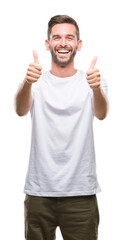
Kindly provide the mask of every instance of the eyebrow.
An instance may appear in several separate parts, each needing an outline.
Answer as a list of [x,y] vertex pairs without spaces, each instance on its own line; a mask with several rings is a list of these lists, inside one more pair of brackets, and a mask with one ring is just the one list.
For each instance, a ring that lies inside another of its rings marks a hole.
[[71,34],[68,34],[67,36],[75,38],[75,35]]
[[53,35],[52,38],[58,37],[60,35],[57,34],[55,35]]
[[[76,38],[75,37],[73,34],[67,34],[68,37]],[[51,37],[53,38],[61,36],[59,35],[61,34],[56,34]]]

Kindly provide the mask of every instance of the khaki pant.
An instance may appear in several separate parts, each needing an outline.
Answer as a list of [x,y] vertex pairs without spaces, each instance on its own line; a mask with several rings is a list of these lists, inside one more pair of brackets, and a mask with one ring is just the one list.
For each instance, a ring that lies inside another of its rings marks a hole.
[[64,240],[97,240],[98,235],[99,215],[97,200],[96,195],[86,196],[59,197],[43,197],[31,196],[27,195],[24,202],[25,210],[25,240],[56,240],[56,227],[59,226],[62,236]]

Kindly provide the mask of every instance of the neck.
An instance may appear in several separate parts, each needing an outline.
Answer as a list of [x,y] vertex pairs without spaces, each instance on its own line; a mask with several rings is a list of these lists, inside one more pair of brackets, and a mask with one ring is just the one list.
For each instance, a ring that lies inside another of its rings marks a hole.
[[54,75],[58,77],[64,77],[62,78],[67,77],[69,77],[75,74],[77,71],[74,67],[74,62],[71,62],[69,65],[65,66],[60,66],[53,62],[53,61],[52,59],[52,64],[50,72]]

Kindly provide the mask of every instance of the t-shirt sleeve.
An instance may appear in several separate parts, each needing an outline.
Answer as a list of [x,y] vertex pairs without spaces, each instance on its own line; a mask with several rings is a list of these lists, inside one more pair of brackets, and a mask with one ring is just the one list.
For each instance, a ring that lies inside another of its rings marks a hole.
[[[102,77],[104,76],[101,76],[101,88],[106,96],[108,95],[108,88],[106,80]],[[93,91],[90,87],[90,94],[92,98],[93,95]]]
[[101,76],[101,88],[107,97],[108,93],[108,88],[106,80],[102,77],[104,76]]
[[36,94],[38,87],[38,83],[33,83],[31,89],[32,100],[32,104],[30,110],[31,115],[32,115],[34,104]]

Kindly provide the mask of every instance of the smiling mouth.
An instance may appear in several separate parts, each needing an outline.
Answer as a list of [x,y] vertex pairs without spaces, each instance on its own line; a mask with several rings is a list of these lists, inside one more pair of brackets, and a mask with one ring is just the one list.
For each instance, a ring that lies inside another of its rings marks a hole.
[[70,50],[64,50],[66,49],[62,50],[64,49],[60,49],[55,51],[61,56],[66,56],[72,51]]
[[65,50],[58,50],[56,51],[60,54],[67,54],[71,51]]

